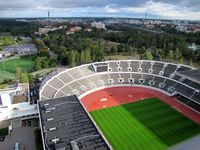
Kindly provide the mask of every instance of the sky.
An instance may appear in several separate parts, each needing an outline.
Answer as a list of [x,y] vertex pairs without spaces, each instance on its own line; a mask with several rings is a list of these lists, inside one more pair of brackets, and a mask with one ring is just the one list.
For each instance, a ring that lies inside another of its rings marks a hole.
[[49,9],[51,17],[123,17],[140,18],[144,18],[146,12],[147,14],[147,18],[152,19],[172,19],[195,20],[200,20],[200,0],[6,0],[0,0],[0,18],[18,18],[27,17],[25,18],[34,17],[47,17],[48,11]]

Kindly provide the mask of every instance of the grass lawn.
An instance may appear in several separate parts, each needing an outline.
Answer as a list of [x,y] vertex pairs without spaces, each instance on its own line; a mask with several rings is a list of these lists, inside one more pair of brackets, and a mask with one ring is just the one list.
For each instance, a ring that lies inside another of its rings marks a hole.
[[133,103],[126,104],[119,106],[108,108],[103,109],[91,112],[91,114],[95,121],[102,131],[112,146],[116,150],[159,150],[166,149],[171,146],[187,139],[191,137],[200,133],[200,126],[166,104],[160,100],[156,98],[152,98],[146,100],[140,101]]
[[30,57],[28,56],[26,57],[13,59],[5,61],[4,60],[4,64],[1,60],[0,65],[0,70],[4,71],[4,65],[5,67],[5,72],[7,72],[15,74],[16,72],[16,68],[19,67],[23,70],[27,72],[31,72],[31,71],[34,66],[34,60]]

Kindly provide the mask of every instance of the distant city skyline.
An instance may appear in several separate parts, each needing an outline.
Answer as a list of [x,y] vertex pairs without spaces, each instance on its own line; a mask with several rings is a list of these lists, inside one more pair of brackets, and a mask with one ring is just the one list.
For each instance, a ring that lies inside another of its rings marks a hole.
[[52,17],[118,17],[145,18],[145,13],[147,13],[147,19],[173,19],[194,20],[200,20],[200,0],[123,0],[125,1],[117,0],[81,0],[83,1],[75,0],[41,0],[11,0],[7,1],[3,0],[0,0],[0,18],[19,18],[48,17],[48,11],[50,11]]

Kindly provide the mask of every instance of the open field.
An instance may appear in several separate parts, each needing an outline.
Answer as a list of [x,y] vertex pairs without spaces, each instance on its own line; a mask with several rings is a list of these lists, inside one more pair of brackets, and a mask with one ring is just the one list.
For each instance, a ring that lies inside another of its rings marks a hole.
[[28,56],[27,57],[12,59],[5,61],[1,61],[0,64],[0,70],[11,73],[15,74],[16,72],[16,68],[18,67],[27,72],[30,72],[32,69],[34,65],[34,61],[33,58],[32,58]]
[[107,139],[115,150],[125,150],[129,149],[140,150],[160,150],[165,149],[169,147],[196,135],[200,132],[200,126],[194,122],[184,116],[179,112],[175,110],[160,100],[155,98],[148,99],[132,103],[124,104],[119,106],[93,111],[92,110],[91,114],[97,124],[103,132]]

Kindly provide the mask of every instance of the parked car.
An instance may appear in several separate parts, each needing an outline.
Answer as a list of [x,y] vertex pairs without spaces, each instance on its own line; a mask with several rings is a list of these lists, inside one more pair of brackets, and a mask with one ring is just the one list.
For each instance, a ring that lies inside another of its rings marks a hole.
[[0,135],[0,141],[4,141],[5,137],[5,136]]
[[20,150],[20,144],[17,142],[16,141],[14,148],[14,150]]

